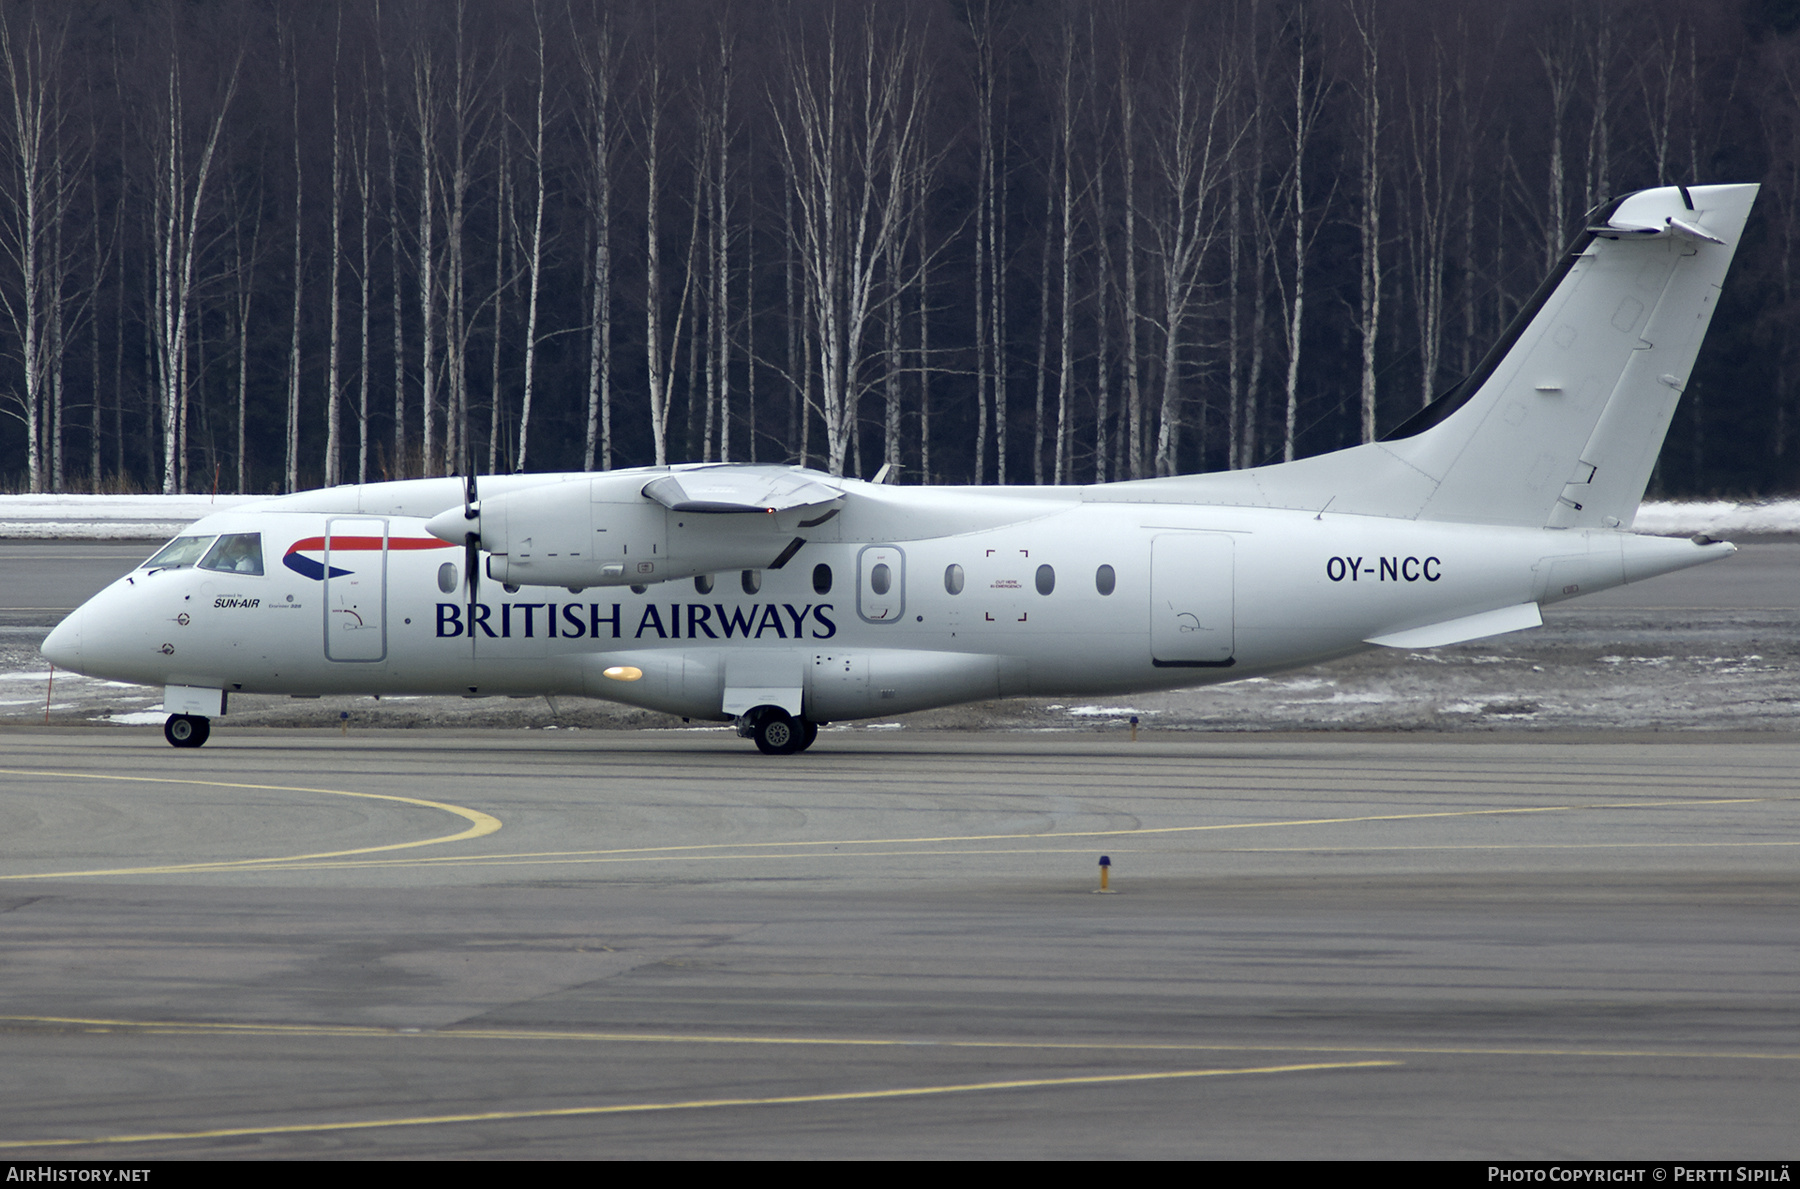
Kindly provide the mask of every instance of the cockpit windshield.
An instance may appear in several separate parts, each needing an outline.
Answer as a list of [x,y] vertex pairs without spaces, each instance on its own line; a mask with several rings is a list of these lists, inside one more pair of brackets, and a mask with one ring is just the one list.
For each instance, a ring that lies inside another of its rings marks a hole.
[[259,533],[222,535],[200,563],[202,569],[257,575],[264,574]]
[[171,542],[140,567],[146,569],[180,568],[195,565],[205,553],[208,545],[215,539],[210,536],[179,537]]

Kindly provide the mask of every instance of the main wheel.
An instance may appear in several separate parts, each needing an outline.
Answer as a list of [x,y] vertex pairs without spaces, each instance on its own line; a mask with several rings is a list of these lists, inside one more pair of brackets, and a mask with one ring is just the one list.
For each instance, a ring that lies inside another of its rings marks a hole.
[[165,738],[172,746],[180,748],[197,748],[205,744],[210,734],[210,721],[207,717],[177,714],[166,719],[164,730]]
[[796,750],[804,752],[816,741],[819,731],[819,724],[803,719],[799,724],[801,731],[799,744]]
[[753,728],[753,736],[758,747],[764,754],[777,755],[793,754],[803,747],[803,725],[779,708],[769,707],[757,720]]

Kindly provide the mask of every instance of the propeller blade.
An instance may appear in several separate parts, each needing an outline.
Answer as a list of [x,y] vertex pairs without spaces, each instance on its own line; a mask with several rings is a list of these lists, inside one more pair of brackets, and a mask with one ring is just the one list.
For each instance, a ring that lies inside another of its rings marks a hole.
[[472,659],[475,651],[476,619],[476,611],[478,599],[480,538],[476,532],[468,532],[465,537],[465,576],[468,589],[468,597],[467,628],[470,640]]
[[465,578],[469,591],[471,607],[476,600],[479,578],[478,569],[481,540],[478,524],[480,513],[476,474],[471,469],[465,476],[464,521],[475,522],[464,535],[465,553]]
[[[469,601],[467,622],[472,655],[475,648],[476,620],[476,610],[478,602],[479,570],[481,540],[479,531],[473,529],[465,533],[465,580],[467,584]],[[480,513],[477,479],[472,467],[465,471],[465,488],[464,517],[466,521],[478,523]]]

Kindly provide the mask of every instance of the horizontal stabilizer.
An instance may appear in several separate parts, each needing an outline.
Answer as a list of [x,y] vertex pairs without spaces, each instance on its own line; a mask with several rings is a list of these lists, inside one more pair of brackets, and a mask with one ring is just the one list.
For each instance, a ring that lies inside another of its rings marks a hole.
[[1429,648],[1464,642],[1541,626],[1542,620],[1537,603],[1523,603],[1512,606],[1367,639],[1366,643],[1385,647],[1410,649]]

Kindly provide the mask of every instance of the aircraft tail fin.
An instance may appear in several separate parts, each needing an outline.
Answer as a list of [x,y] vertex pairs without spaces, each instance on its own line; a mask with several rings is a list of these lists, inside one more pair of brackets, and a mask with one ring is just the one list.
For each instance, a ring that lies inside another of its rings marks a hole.
[[1758,187],[1752,185],[1657,188],[1628,195],[1597,214],[1560,269],[1544,285],[1475,373],[1375,446],[1418,473],[1416,508],[1385,510],[1423,519],[1554,527],[1630,527],[1699,349]]

